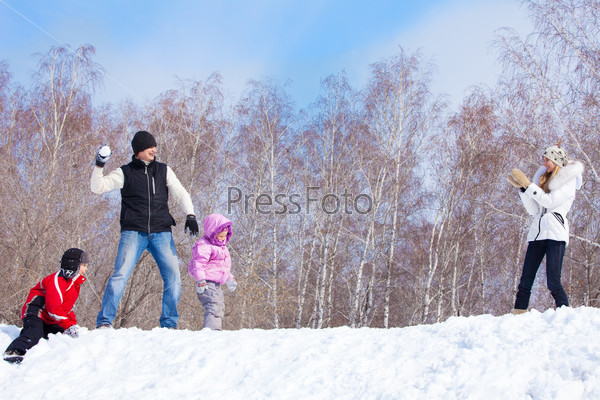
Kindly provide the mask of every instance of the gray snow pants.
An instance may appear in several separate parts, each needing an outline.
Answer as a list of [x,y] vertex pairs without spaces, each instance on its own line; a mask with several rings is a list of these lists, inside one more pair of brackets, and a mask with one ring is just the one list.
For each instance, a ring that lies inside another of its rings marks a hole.
[[204,328],[209,328],[212,330],[222,330],[222,323],[224,315],[224,295],[220,284],[211,281],[207,281],[206,289],[203,294],[198,294],[198,297],[205,310],[204,317]]

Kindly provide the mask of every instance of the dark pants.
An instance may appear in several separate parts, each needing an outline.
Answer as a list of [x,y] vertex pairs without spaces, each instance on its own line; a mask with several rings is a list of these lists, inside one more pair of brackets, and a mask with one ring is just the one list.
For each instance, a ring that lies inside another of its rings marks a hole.
[[41,338],[47,339],[49,334],[63,333],[64,329],[57,325],[46,324],[42,319],[35,315],[28,315],[23,320],[23,327],[19,335],[8,347],[5,351],[15,351],[22,355],[23,355],[30,349],[38,343]]
[[527,309],[534,280],[542,260],[546,255],[546,265],[547,285],[555,301],[556,307],[567,306],[569,305],[567,296],[561,284],[561,273],[563,260],[565,249],[565,242],[561,241],[547,240],[529,242],[524,263],[515,303],[515,309]]

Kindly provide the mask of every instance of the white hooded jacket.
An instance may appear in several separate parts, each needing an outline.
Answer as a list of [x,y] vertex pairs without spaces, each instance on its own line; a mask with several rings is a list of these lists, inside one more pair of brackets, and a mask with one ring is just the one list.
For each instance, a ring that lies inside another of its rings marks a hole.
[[540,167],[535,174],[531,184],[526,191],[519,193],[524,206],[527,212],[534,217],[527,236],[527,242],[548,239],[558,241],[564,241],[568,246],[569,238],[569,224],[566,216],[575,198],[576,190],[580,190],[582,183],[582,176],[584,168],[581,162],[573,160],[565,167],[561,168],[554,178],[549,183],[549,193],[545,193],[538,185],[540,177],[546,172],[545,167]]

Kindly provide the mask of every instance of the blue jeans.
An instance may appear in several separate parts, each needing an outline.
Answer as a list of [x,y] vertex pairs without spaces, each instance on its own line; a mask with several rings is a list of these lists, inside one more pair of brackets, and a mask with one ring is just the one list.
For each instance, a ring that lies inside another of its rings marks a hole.
[[116,316],[119,304],[129,277],[144,250],[148,250],[154,258],[158,266],[163,282],[162,313],[159,321],[161,327],[176,328],[178,323],[178,315],[177,306],[181,291],[181,282],[178,259],[173,239],[171,232],[149,233],[134,231],[122,231],[114,268],[114,272],[108,281],[102,301],[102,308],[97,317],[96,326],[111,324]]
[[555,301],[556,307],[567,306],[569,305],[566,293],[561,283],[561,273],[563,260],[565,249],[565,242],[561,241],[547,240],[529,242],[524,263],[515,303],[515,309],[527,309],[534,280],[542,260],[546,255],[546,265],[547,285]]

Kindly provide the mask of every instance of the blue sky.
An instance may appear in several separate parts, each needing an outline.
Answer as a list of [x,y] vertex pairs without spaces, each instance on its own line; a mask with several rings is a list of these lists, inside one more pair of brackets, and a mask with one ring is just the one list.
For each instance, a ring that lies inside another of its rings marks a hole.
[[109,76],[96,96],[96,100],[117,103],[128,97],[138,102],[151,100],[164,91],[176,87],[176,76],[183,79],[204,80],[214,71],[222,74],[226,91],[235,96],[239,95],[249,79],[273,78],[281,83],[288,82],[287,91],[301,108],[314,101],[320,93],[320,79],[345,70],[353,88],[362,88],[368,77],[370,64],[397,54],[400,45],[409,52],[419,49],[437,66],[432,89],[437,93],[448,93],[457,103],[472,84],[493,85],[499,72],[495,55],[489,48],[499,28],[511,27],[523,34],[530,32],[531,25],[519,0],[424,0],[318,1],[314,0],[194,1],[105,1],[91,2],[68,0],[0,0],[0,60],[7,61],[16,81],[27,84],[30,76],[38,67],[34,53],[45,53],[53,46],[67,44],[73,47],[91,43],[96,49],[96,62],[103,66]]

